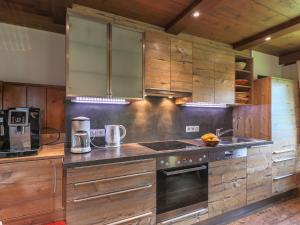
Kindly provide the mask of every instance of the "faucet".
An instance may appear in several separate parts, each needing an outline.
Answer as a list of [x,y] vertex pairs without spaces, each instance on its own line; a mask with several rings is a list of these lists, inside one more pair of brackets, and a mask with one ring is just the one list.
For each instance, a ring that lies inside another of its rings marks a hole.
[[216,129],[216,134],[219,138],[220,137],[225,134],[233,131],[233,129],[227,129],[229,130],[220,131],[224,128],[218,128],[220,129]]

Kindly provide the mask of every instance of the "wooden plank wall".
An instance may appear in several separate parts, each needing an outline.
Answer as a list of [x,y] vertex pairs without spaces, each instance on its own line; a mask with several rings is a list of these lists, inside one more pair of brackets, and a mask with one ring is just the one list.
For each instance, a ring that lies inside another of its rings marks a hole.
[[[0,89],[0,96],[1,108],[6,109],[14,107],[37,107],[41,109],[41,123],[42,133],[55,133],[54,129],[64,133],[64,127],[65,127],[64,123],[65,119],[64,118],[65,114],[64,110],[65,94],[65,87],[63,86],[35,85],[37,84],[12,83],[10,82],[1,82]],[[54,128],[52,129],[44,129],[46,128]]]

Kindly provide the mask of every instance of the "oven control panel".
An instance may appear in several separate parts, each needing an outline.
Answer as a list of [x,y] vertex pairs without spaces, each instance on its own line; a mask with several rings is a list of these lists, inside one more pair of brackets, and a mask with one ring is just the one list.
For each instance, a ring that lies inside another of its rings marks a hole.
[[200,152],[202,153],[196,152],[198,153],[191,153],[179,154],[173,155],[161,156],[157,158],[157,168],[158,170],[163,169],[180,167],[193,165],[198,164],[200,164],[208,162],[208,152]]

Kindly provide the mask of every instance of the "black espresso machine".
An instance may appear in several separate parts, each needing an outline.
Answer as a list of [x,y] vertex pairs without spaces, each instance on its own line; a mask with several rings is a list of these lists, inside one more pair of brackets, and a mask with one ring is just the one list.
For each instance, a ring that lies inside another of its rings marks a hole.
[[11,108],[7,110],[0,110],[0,157],[15,157],[33,155],[37,154],[40,147],[40,109],[36,108]]

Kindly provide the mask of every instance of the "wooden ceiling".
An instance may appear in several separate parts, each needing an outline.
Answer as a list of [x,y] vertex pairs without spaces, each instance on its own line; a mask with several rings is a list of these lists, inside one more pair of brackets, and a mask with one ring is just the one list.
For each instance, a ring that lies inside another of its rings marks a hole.
[[[65,12],[67,6],[71,6],[74,3],[122,16],[163,27],[169,32],[175,34],[182,32],[221,42],[231,44],[237,49],[252,48],[267,53],[275,55],[283,55],[300,50],[300,0],[96,0],[0,0],[1,11],[0,16],[1,21],[33,27],[35,26],[39,29],[44,29],[57,32],[64,32]],[[197,10],[201,15],[197,18],[193,18],[192,13]],[[273,40],[265,42],[266,35],[271,36]]]

